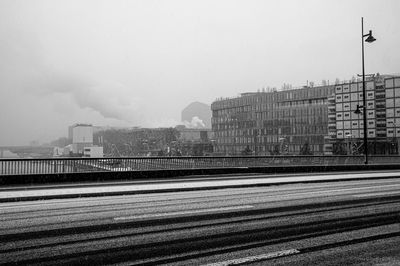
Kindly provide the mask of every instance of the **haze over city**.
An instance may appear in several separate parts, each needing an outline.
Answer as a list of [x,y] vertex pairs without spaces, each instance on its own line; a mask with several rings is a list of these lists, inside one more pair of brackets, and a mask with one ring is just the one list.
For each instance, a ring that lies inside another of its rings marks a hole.
[[365,30],[372,29],[378,41],[366,47],[366,68],[368,73],[396,74],[400,72],[400,30],[400,1],[171,1],[22,1],[0,0],[0,145],[22,145],[34,140],[45,142],[66,135],[68,126],[77,122],[86,122],[98,125],[155,127],[180,125],[180,111],[193,101],[211,104],[217,97],[229,97],[267,87],[279,88],[285,83],[295,87],[306,85],[308,80],[319,84],[322,80],[349,79],[361,72],[360,18],[364,16]]

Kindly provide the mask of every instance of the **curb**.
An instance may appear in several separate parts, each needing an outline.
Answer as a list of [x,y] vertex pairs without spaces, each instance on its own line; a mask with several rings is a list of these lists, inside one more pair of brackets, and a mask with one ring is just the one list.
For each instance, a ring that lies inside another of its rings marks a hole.
[[121,191],[99,192],[67,194],[39,195],[35,196],[0,198],[0,203],[12,202],[31,201],[43,200],[60,199],[85,198],[94,197],[117,196],[130,195],[149,194],[164,193],[185,192],[207,190],[227,189],[236,188],[263,187],[296,184],[325,183],[349,181],[374,180],[379,180],[396,178],[400,178],[400,172],[398,176],[386,176],[364,177],[359,177],[340,179],[327,179],[309,180],[305,180],[281,182],[270,182],[251,184],[226,185],[214,186],[192,187],[169,188],[163,189]]

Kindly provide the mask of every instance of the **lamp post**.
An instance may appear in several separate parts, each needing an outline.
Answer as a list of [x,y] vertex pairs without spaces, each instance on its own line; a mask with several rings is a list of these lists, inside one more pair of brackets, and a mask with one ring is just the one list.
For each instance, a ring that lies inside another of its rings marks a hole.
[[351,155],[352,153],[352,141],[353,135],[349,134],[346,134],[345,137],[347,140],[347,145],[346,145],[348,149],[347,151],[349,152],[347,153]]
[[254,155],[256,156],[258,155],[257,148],[258,145],[257,144],[258,129],[254,129],[253,131],[254,141]]
[[364,59],[364,41],[370,43],[375,41],[376,40],[372,35],[372,31],[370,30],[368,34],[364,34],[363,20],[363,16],[361,19],[362,33],[362,41],[361,39],[362,45],[362,72],[363,94],[363,106],[361,106],[357,105],[357,109],[354,113],[360,114],[360,112],[359,108],[363,107],[363,128],[364,136],[363,140],[364,144],[365,164],[368,164],[368,146],[367,131],[367,127],[366,96],[365,72]]
[[394,127],[394,138],[396,142],[395,141],[396,145],[396,151],[398,155],[400,153],[399,144],[397,137],[397,127],[399,127],[399,125],[397,123],[393,122],[389,122],[390,125],[391,123]]
[[283,154],[284,150],[283,151],[283,146],[286,139],[285,137],[279,137],[279,139],[278,139],[280,143],[280,145],[279,149],[281,154]]
[[397,138],[397,128],[399,125],[395,123],[393,123],[394,127],[394,137],[396,141],[397,154],[399,154],[400,151],[399,146],[399,140]]

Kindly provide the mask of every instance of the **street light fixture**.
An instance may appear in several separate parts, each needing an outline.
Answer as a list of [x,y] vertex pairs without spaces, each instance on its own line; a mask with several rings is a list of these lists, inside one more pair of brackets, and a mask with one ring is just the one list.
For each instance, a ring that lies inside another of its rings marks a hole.
[[357,109],[355,112],[356,114],[360,114],[361,112],[360,108],[364,109],[363,110],[363,122],[364,142],[365,164],[368,164],[368,147],[367,130],[366,99],[366,92],[365,75],[364,54],[364,41],[370,43],[374,42],[376,40],[372,35],[372,31],[370,30],[368,34],[364,34],[363,20],[363,16],[361,19],[362,33],[362,41],[361,39],[362,45],[362,71],[363,93],[363,106],[361,106],[357,105]]
[[286,138],[284,137],[279,137],[279,139],[278,139],[280,143],[280,147],[279,147],[281,155],[282,153],[283,155],[284,149],[283,151],[284,145],[283,147],[285,140],[286,142]]
[[353,112],[358,115],[362,113],[361,107],[362,108],[364,107],[357,104],[356,110]]

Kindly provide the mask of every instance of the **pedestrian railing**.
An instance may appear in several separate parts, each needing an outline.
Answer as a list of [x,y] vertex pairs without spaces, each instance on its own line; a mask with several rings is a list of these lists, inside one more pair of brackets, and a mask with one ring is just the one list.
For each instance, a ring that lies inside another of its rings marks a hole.
[[[284,166],[313,166],[320,165],[324,166],[339,165],[359,165],[364,164],[364,156],[336,156],[236,156],[230,157],[226,156],[210,157],[132,157],[110,158],[59,158],[37,159],[0,159],[0,175],[24,175],[92,172],[124,171],[174,170],[187,169],[233,168],[261,167]],[[369,156],[369,164],[400,164],[400,156]]]

